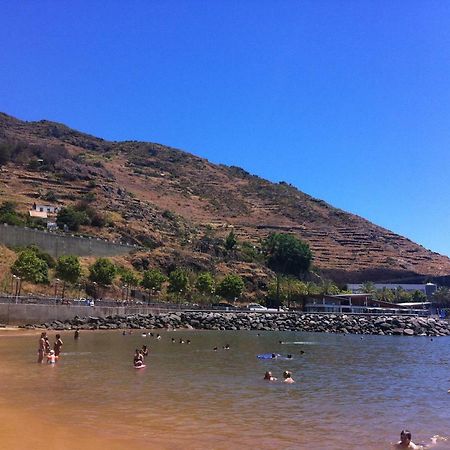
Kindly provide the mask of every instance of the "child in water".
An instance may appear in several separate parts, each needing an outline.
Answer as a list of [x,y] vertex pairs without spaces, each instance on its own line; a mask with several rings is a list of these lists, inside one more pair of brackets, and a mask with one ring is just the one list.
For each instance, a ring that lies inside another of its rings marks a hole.
[[58,356],[55,355],[55,352],[56,351],[52,350],[48,353],[47,358],[47,364],[55,364],[57,362]]

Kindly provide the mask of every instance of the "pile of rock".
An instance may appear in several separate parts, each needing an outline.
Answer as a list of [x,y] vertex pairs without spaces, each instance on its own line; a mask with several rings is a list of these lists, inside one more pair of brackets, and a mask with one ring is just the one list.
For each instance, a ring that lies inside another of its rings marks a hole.
[[258,313],[196,312],[173,312],[154,315],[138,314],[125,316],[89,317],[81,318],[77,317],[63,322],[57,320],[36,326],[27,324],[27,328],[34,327],[61,330],[70,330],[78,327],[82,329],[98,329],[102,330],[117,329],[171,329],[180,328],[214,330],[246,330],[269,331],[299,331],[356,334],[395,335],[416,336],[443,336],[450,335],[450,323],[446,321],[430,318],[403,316],[362,316],[327,314],[304,314],[292,313],[280,314]]

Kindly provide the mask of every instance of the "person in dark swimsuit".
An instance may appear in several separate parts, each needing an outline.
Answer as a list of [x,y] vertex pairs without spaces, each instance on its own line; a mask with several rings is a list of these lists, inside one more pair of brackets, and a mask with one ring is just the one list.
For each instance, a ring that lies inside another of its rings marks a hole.
[[62,345],[63,347],[63,342],[61,339],[61,338],[60,334],[56,334],[56,339],[54,344],[54,348],[55,356],[59,357],[61,351]]
[[46,353],[46,343],[45,345],[46,332],[42,332],[39,341],[38,354],[38,358],[37,362],[40,363],[42,363],[44,358],[44,356]]

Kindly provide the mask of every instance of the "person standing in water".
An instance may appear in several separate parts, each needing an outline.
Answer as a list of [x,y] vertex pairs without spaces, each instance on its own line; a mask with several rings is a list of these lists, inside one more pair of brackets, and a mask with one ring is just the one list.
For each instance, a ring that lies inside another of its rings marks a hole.
[[79,339],[79,330],[78,327],[75,331],[74,335],[74,339],[77,340]]
[[147,356],[148,356],[149,352],[149,351],[146,345],[143,345],[142,348],[141,353],[144,357]]
[[55,356],[58,357],[59,357],[61,350],[62,345],[63,347],[63,342],[61,339],[61,338],[60,334],[56,334],[56,339],[54,344],[54,348]]
[[37,362],[40,363],[42,363],[44,358],[44,356],[46,353],[46,343],[45,345],[46,332],[42,332],[39,341],[38,354],[38,358]]

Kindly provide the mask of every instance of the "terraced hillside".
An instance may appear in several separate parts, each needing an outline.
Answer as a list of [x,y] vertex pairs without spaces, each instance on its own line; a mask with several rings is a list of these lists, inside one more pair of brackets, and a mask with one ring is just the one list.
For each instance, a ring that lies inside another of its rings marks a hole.
[[260,261],[226,255],[220,252],[220,241],[233,229],[239,241],[256,245],[271,232],[278,231],[293,233],[310,244],[314,254],[314,265],[323,273],[339,281],[399,278],[417,275],[450,275],[450,259],[426,249],[405,238],[308,195],[285,183],[275,184],[248,173],[240,168],[217,165],[188,153],[159,144],[138,142],[110,142],[75,131],[61,124],[46,121],[25,122],[0,113],[0,141],[8,146],[10,154],[0,173],[0,200],[13,199],[26,211],[35,200],[44,201],[50,192],[57,193],[57,202],[61,205],[71,204],[88,197],[98,211],[107,211],[111,218],[109,227],[98,228],[90,227],[82,231],[101,236],[141,244],[148,248],[148,252],[140,256],[167,266],[177,261],[198,269],[215,267],[225,271],[232,268],[251,277],[253,273],[268,274]]

